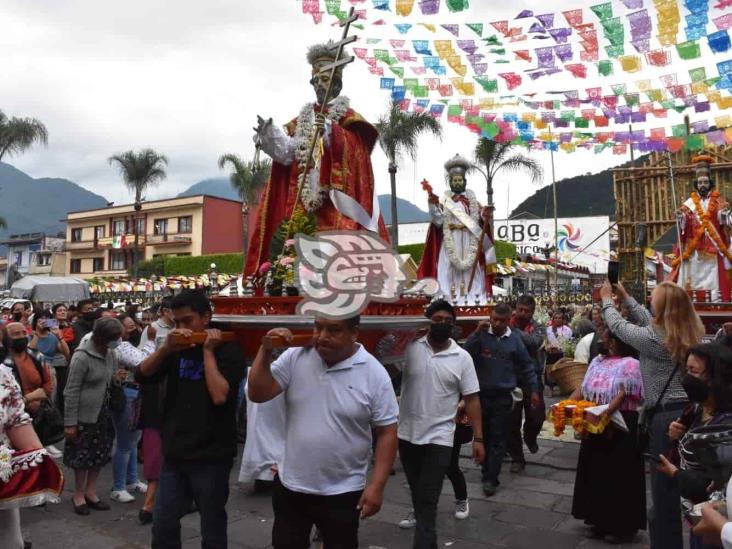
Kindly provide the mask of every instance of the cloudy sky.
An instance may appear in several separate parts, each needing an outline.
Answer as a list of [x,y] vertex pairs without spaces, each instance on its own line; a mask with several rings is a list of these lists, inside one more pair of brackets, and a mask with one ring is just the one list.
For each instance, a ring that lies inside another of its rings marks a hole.
[[[340,30],[325,24],[317,26],[301,12],[298,0],[65,0],[0,0],[0,50],[2,57],[0,108],[10,116],[33,116],[45,122],[50,134],[50,145],[10,159],[10,163],[36,177],[65,177],[118,203],[130,201],[117,173],[106,163],[110,154],[150,146],[169,158],[168,179],[147,198],[170,196],[203,179],[225,175],[217,169],[217,158],[226,151],[252,157],[251,129],[258,113],[281,124],[296,116],[304,102],[313,100],[305,54],[308,45],[339,36]],[[442,143],[424,137],[416,164],[405,158],[398,175],[399,195],[426,209],[426,199],[418,184],[425,177],[438,189],[443,187],[442,163],[457,152],[469,156],[476,140],[471,132],[448,123]],[[386,109],[387,97],[360,61],[347,69],[343,94],[350,96],[352,106],[373,122]],[[531,0],[508,2],[473,0],[471,14],[455,16],[453,21],[490,21],[513,17],[522,9],[547,10],[548,3]],[[616,155],[579,152],[570,154],[556,154],[556,178],[603,170],[627,159]],[[497,184],[496,199],[499,215],[506,211],[508,188],[512,208],[537,189],[522,176],[504,175]],[[388,193],[389,186],[385,157],[377,147],[373,156],[378,193]],[[554,11],[591,5],[581,0],[555,0],[549,8]],[[550,184],[549,153],[531,153],[546,166],[545,184]],[[484,200],[483,186],[477,178],[470,184]]]

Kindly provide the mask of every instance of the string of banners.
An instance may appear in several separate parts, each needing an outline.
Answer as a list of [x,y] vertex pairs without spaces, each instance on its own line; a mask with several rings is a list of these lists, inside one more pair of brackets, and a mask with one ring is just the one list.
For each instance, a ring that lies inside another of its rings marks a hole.
[[[618,155],[623,145],[654,148],[698,147],[707,142],[728,143],[729,116],[718,112],[732,107],[732,47],[728,30],[732,25],[732,0],[627,0],[606,2],[579,9],[542,13],[524,10],[511,19],[482,22],[466,0],[299,0],[303,11],[319,24],[326,16],[336,24],[353,4],[362,33],[352,52],[377,79],[378,85],[406,110],[424,111],[463,125],[485,137],[518,141],[535,146],[571,149],[581,146],[603,151],[611,143]],[[681,114],[696,117],[688,129],[673,121]],[[632,123],[637,127],[632,131],[618,130],[613,126]],[[552,129],[550,139],[540,138],[544,129]]]

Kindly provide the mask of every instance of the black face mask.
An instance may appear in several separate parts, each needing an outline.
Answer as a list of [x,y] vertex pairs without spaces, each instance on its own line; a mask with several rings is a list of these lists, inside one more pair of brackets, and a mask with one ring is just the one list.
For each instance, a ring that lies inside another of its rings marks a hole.
[[23,353],[26,349],[28,344],[28,340],[24,337],[25,338],[13,339],[11,341],[11,349],[16,353]]
[[128,341],[135,347],[138,347],[141,339],[141,334],[139,331],[135,331],[130,336]]
[[85,321],[92,323],[98,319],[101,318],[102,313],[100,309],[96,309],[96,310],[88,312],[83,314],[82,317]]
[[707,382],[688,373],[682,378],[682,385],[687,394],[691,402],[702,403],[709,399],[710,389]]
[[17,313],[13,313],[13,321],[16,322],[20,322],[22,319],[22,313],[20,312],[15,312]]
[[453,332],[453,325],[450,323],[432,323],[430,327],[430,336],[435,342],[442,343],[448,340]]

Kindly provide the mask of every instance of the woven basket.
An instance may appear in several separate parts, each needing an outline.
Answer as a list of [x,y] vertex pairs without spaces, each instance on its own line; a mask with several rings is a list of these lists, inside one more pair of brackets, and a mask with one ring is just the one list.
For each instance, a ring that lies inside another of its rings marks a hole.
[[586,363],[575,361],[569,358],[562,358],[554,364],[550,366],[547,375],[551,379],[559,385],[561,394],[567,394],[572,392],[576,389],[581,386],[588,367]]

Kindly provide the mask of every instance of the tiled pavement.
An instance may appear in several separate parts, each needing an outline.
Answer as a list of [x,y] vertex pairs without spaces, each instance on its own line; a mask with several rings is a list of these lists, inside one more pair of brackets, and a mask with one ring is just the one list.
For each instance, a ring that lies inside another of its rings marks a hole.
[[[529,549],[591,549],[608,546],[602,542],[584,538],[584,526],[570,515],[574,475],[578,446],[569,436],[563,441],[541,439],[537,455],[527,455],[530,463],[522,474],[512,475],[505,465],[500,489],[494,497],[486,499],[481,490],[479,470],[466,456],[462,459],[470,497],[471,517],[463,522],[453,518],[453,498],[451,484],[446,481],[439,507],[438,526],[439,546],[460,549],[494,548]],[[70,501],[70,481],[61,504],[23,511],[23,528],[35,549],[113,549],[150,547],[150,527],[137,524],[138,503],[128,504],[111,503],[113,509],[108,512],[94,512],[88,517],[80,517],[73,513]],[[268,496],[251,495],[235,482],[238,471],[238,463],[232,472],[232,490],[229,502],[229,539],[231,548],[265,548],[269,546],[272,523],[272,512]],[[360,533],[361,547],[404,549],[411,547],[411,531],[400,530],[396,524],[406,516],[410,506],[405,477],[397,463],[397,474],[388,482],[384,506],[378,515],[363,522]],[[184,518],[182,530],[185,548],[200,547],[198,515],[192,514]],[[100,480],[101,496],[111,485],[111,467],[106,467]],[[643,532],[635,542],[624,546],[628,548],[647,547],[647,536]]]

